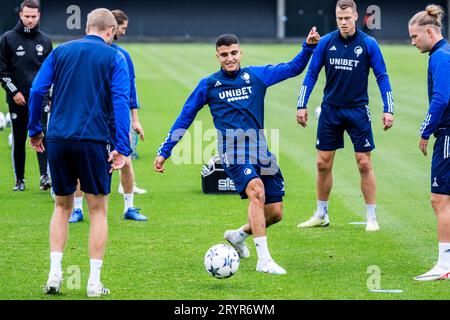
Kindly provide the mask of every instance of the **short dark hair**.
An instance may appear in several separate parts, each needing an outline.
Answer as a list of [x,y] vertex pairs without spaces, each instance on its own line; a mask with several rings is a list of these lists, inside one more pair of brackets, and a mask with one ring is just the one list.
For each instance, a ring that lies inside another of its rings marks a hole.
[[38,12],[40,12],[40,5],[34,0],[25,0],[21,3],[20,8],[20,12],[22,12],[25,7],[36,9],[38,9]]
[[229,46],[233,44],[240,44],[239,40],[237,36],[233,34],[221,34],[216,40],[216,49],[221,46]]
[[118,25],[122,25],[124,22],[129,20],[127,15],[126,15],[124,11],[120,10],[116,9],[118,10],[113,10],[111,11],[113,15],[116,20]]

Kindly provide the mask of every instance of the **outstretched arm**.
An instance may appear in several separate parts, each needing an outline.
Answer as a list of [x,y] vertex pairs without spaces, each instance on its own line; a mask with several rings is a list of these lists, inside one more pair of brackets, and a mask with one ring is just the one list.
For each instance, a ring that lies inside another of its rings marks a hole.
[[268,87],[285,80],[296,76],[302,73],[306,67],[315,48],[321,37],[314,26],[310,31],[307,38],[302,46],[303,50],[298,53],[290,62],[282,63],[275,65],[258,66],[250,67],[253,73],[264,82],[264,84]]

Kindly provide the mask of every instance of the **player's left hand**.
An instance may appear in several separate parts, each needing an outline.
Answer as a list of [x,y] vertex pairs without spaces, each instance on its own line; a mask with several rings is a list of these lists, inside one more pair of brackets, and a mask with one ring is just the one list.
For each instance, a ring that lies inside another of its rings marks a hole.
[[315,26],[313,26],[310,31],[307,37],[306,42],[309,45],[314,45],[318,43],[320,39],[320,36]]
[[427,152],[428,140],[421,138],[419,144],[419,148],[425,156],[427,156]]
[[384,128],[382,128],[386,131],[393,127],[394,121],[394,116],[390,113],[384,113],[384,114],[382,119]]
[[118,170],[122,168],[125,164],[126,157],[117,151],[115,150],[113,150],[110,154],[108,160],[108,162],[111,162],[111,167],[110,172],[111,174],[114,170]]
[[43,142],[44,134],[42,133],[34,137],[30,137],[30,143],[33,149],[34,149],[38,152],[41,153],[45,152],[45,148],[43,144]]
[[132,129],[138,134],[141,141],[144,141],[144,131],[139,121],[132,121]]

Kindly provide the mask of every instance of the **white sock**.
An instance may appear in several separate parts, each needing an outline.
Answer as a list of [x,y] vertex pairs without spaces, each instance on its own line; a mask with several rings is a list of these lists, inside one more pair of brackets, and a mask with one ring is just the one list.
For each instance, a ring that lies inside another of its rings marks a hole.
[[92,284],[96,285],[100,284],[100,277],[102,265],[103,261],[101,260],[94,259],[90,259],[90,274],[88,282],[88,284]]
[[328,201],[322,201],[318,200],[317,203],[317,208],[315,213],[314,216],[321,218],[323,218],[327,213],[328,215]]
[[259,260],[267,261],[272,259],[268,249],[267,242],[267,237],[265,236],[263,237],[254,238],[254,241],[256,248],[258,259]]
[[128,212],[127,211],[130,207],[134,207],[134,193],[130,193],[132,194],[124,194],[124,212]]
[[62,278],[62,261],[63,253],[59,252],[51,252],[50,255],[50,268],[49,277],[55,275],[59,278]]
[[450,243],[439,243],[439,255],[438,266],[446,270],[450,270]]
[[375,219],[377,218],[376,215],[376,205],[370,205],[366,204],[367,214],[367,218]]
[[83,198],[82,196],[80,197],[74,197],[74,210],[77,209],[81,209],[79,210],[83,211]]
[[245,241],[250,235],[251,234],[247,234],[243,229],[243,227],[241,227],[241,228],[237,230],[237,234],[236,241],[240,243]]

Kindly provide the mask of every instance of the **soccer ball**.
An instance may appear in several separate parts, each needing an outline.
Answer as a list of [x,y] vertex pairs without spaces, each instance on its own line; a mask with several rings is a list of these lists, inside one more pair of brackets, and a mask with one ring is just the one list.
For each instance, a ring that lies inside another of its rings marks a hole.
[[317,120],[318,119],[319,119],[321,112],[321,106],[319,106],[315,108],[314,114]]
[[230,277],[235,274],[238,270],[240,261],[239,255],[235,249],[227,245],[223,244],[219,244],[210,248],[206,253],[204,258],[204,262],[205,268],[208,273],[214,277],[218,279],[225,279]]

